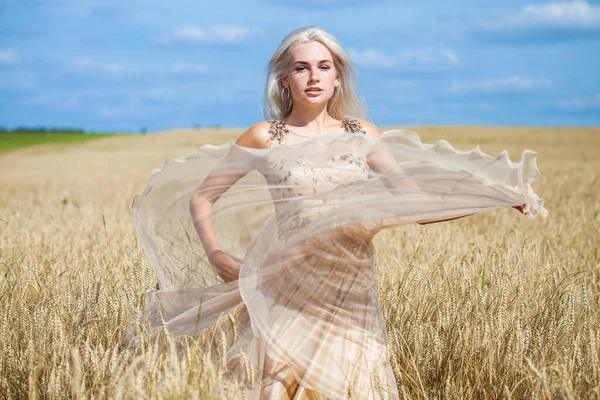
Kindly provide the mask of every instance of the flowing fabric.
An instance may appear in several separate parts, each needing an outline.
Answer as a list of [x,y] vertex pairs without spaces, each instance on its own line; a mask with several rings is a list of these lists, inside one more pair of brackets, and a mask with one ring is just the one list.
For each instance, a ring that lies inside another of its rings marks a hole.
[[[133,207],[136,228],[159,281],[159,289],[145,292],[145,314],[153,335],[165,327],[174,334],[194,335],[235,311],[239,312],[236,321],[238,334],[227,354],[231,380],[239,383],[249,399],[310,398],[398,398],[398,392],[390,365],[386,330],[376,288],[372,237],[381,229],[413,223],[422,223],[450,219],[505,207],[524,205],[524,213],[530,217],[547,214],[542,201],[530,187],[539,177],[535,152],[525,150],[519,162],[511,163],[506,152],[492,158],[479,150],[459,151],[443,140],[431,145],[422,143],[416,134],[403,130],[388,130],[379,139],[359,133],[331,134],[267,149],[244,148],[231,141],[220,146],[205,145],[194,153],[166,162],[162,169],[154,171],[144,192],[134,198]],[[239,280],[224,283],[211,266],[196,231],[190,209],[194,196],[217,199],[209,216],[220,249],[241,260]]]

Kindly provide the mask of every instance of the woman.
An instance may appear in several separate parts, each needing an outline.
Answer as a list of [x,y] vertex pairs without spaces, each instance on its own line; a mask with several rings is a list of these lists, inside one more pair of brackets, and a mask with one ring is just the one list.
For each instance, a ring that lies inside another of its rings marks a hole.
[[339,42],[321,28],[309,27],[291,32],[279,45],[269,64],[264,103],[271,120],[254,124],[235,141],[221,146],[204,146],[194,153],[168,162],[153,174],[146,190],[134,200],[133,208],[137,230],[159,280],[159,290],[147,290],[145,311],[153,334],[167,328],[171,333],[192,335],[236,313],[234,339],[226,355],[231,379],[250,399],[349,398],[398,398],[397,388],[389,362],[386,331],[375,285],[373,235],[382,228],[412,223],[432,223],[503,207],[514,207],[531,216],[546,212],[530,184],[539,177],[533,152],[526,151],[519,163],[511,163],[505,153],[494,158],[475,150],[461,153],[442,140],[435,145],[423,145],[415,134],[400,130],[382,132],[363,118],[365,113],[355,91],[355,75],[352,64]]

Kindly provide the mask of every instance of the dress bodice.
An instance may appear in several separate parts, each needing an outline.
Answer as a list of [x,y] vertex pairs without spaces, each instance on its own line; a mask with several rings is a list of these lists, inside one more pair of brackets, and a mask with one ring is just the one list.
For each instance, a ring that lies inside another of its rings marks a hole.
[[[367,155],[364,149],[362,138],[355,138],[359,140],[349,140],[333,150],[323,148],[323,154],[315,154],[314,159],[305,156],[295,155],[292,149],[284,149],[272,151],[268,163],[266,178],[278,214],[286,208],[289,199],[305,196],[306,200],[302,202],[303,206],[293,213],[293,221],[288,221],[285,231],[289,231],[301,228],[325,213],[335,208],[339,200],[325,194],[337,186],[368,178],[369,172],[367,161]],[[286,144],[285,139],[290,135],[295,135],[280,121],[272,120],[270,132],[274,147]],[[356,120],[344,118],[340,134],[365,134],[364,130]],[[315,148],[321,149],[320,145]]]
[[350,151],[332,155],[325,163],[317,163],[308,158],[300,156],[281,157],[276,161],[269,163],[269,171],[267,179],[278,199],[297,196],[307,196],[327,191],[337,185],[349,183],[356,180],[366,179],[369,170],[365,155]]
[[[354,180],[364,179],[368,174],[368,168],[366,156],[362,150],[362,140],[348,141],[344,147],[338,148],[331,154],[323,154],[327,158],[319,157],[312,159],[298,155],[294,155],[293,151],[271,152],[268,163],[267,180],[272,189],[275,200],[293,196],[311,195],[328,190],[333,186],[348,183]],[[280,146],[285,144],[288,136],[297,134],[289,129],[282,121],[270,120],[270,138],[273,142],[273,146]],[[345,117],[342,121],[342,132],[351,134],[360,133],[365,134],[364,130],[358,121]]]

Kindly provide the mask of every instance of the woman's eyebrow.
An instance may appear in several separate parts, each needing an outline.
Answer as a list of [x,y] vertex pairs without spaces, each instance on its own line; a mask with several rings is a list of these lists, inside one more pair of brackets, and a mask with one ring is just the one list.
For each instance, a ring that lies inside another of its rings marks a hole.
[[[308,65],[309,63],[305,61],[297,61],[293,63],[296,64],[303,64]],[[320,63],[329,62],[333,62],[331,60],[325,59],[320,61],[318,62]]]

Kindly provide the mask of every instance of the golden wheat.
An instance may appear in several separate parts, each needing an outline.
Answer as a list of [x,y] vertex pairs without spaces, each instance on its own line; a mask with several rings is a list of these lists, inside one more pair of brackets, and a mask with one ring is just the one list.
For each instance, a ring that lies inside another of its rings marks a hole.
[[[537,150],[543,177],[535,189],[546,201],[550,217],[531,221],[512,210],[502,210],[442,224],[411,226],[381,232],[376,238],[378,287],[388,330],[392,366],[402,398],[600,398],[600,232],[600,129],[570,129],[422,127],[413,129],[427,142],[444,137],[459,149],[468,149],[479,143],[485,152],[495,154],[507,147],[513,158],[526,148]],[[211,328],[196,338],[174,338],[167,334],[153,342],[143,335],[128,344],[126,328],[138,319],[141,292],[155,285],[156,280],[137,239],[130,209],[131,199],[145,187],[150,171],[161,166],[164,160],[192,152],[204,143],[220,144],[239,135],[239,131],[200,131],[196,130],[135,137],[121,137],[73,145],[38,146],[1,155],[0,162],[0,398],[227,398],[239,395],[224,385],[224,351],[231,342],[235,319],[225,318],[224,328]],[[255,374],[250,365],[244,364],[249,376]]]

